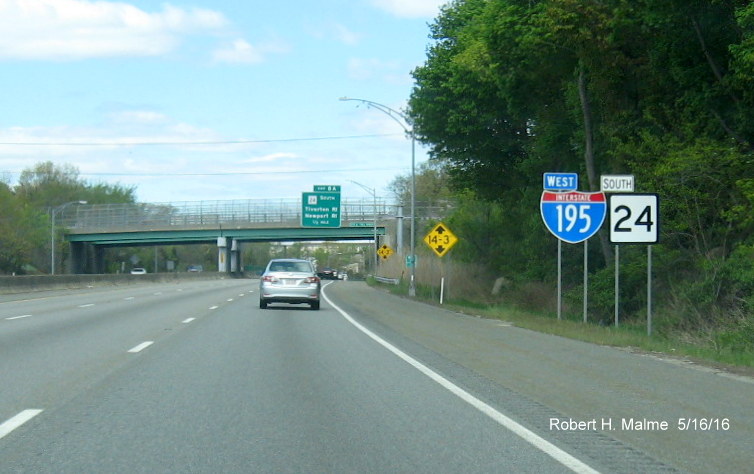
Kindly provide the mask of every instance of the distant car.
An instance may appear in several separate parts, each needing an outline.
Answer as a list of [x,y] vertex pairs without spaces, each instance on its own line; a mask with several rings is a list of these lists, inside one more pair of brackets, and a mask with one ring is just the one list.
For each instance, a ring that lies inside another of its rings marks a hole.
[[338,279],[338,274],[337,270],[328,267],[324,267],[319,273],[318,271],[318,276],[323,279],[331,279],[333,280]]
[[133,268],[130,273],[134,275],[138,275],[147,274],[147,272],[145,268],[135,267],[137,268]]
[[298,304],[305,303],[309,304],[312,310],[319,310],[320,304],[321,282],[315,271],[313,264],[309,260],[291,259],[274,259],[269,262],[260,278],[260,287],[259,308],[266,309],[269,303],[289,303]]
[[203,266],[201,265],[189,265],[187,269],[188,272],[202,272],[203,270]]

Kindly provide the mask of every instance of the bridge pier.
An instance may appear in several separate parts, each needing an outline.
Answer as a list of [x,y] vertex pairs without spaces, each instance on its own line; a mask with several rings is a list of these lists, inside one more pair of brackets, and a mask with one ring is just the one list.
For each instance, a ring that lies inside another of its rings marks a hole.
[[217,237],[218,255],[218,272],[236,275],[241,275],[243,269],[241,259],[241,243],[238,239],[223,237]]
[[218,257],[218,273],[227,273],[229,269],[229,258],[230,260],[229,250],[226,237],[217,237]]
[[103,247],[90,244],[83,242],[70,242],[69,247],[70,251],[70,255],[65,263],[66,273],[71,274],[104,274],[105,270],[104,253],[105,249]]
[[232,239],[232,242],[230,254],[230,273],[239,276],[242,274],[242,266],[241,257],[242,253],[241,248],[241,242],[236,239]]

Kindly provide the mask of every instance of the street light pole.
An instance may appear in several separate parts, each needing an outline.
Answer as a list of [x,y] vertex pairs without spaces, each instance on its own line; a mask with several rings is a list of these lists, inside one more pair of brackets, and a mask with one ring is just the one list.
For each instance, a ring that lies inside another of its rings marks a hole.
[[377,268],[378,264],[377,253],[378,249],[377,232],[377,209],[376,188],[369,188],[362,184],[352,180],[349,180],[350,182],[359,186],[363,189],[372,194],[373,200],[373,237],[374,241],[373,262],[373,268],[374,276],[377,277]]
[[415,211],[416,201],[415,149],[415,133],[407,117],[402,113],[388,106],[370,100],[346,97],[342,97],[338,100],[345,101],[355,101],[363,103],[372,108],[379,110],[389,116],[402,127],[405,132],[411,136],[411,188],[410,247],[410,277],[408,294],[412,297],[416,296],[415,276],[416,274],[416,258],[415,251],[416,215]]
[[71,201],[56,207],[51,210],[51,275],[55,275],[55,217],[56,213],[63,210],[67,207],[71,205],[78,204],[87,204],[87,201]]

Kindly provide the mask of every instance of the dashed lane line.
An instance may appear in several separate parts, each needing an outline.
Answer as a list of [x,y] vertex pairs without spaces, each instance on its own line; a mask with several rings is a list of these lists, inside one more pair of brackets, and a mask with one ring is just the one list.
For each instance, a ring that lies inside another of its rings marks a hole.
[[27,315],[21,315],[12,317],[8,317],[4,319],[10,321],[15,320],[22,319],[32,317],[32,315],[30,314],[25,314]]
[[129,353],[137,353],[154,344],[154,341],[146,341],[128,350]]

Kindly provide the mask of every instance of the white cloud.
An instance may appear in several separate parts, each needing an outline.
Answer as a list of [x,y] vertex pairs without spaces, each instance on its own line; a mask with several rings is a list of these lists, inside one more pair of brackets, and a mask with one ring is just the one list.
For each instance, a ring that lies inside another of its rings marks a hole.
[[24,155],[42,152],[51,154],[76,156],[84,151],[88,152],[97,150],[123,148],[156,143],[167,144],[186,150],[197,148],[202,149],[197,143],[217,141],[222,139],[215,131],[175,120],[167,115],[146,109],[133,109],[107,113],[105,121],[95,127],[56,126],[52,127],[13,127],[0,130],[0,143],[4,145],[0,159],[15,154]]
[[343,25],[339,24],[334,24],[332,30],[335,37],[340,42],[350,46],[357,45],[361,38],[361,35],[350,30]]
[[253,64],[262,63],[269,54],[284,53],[290,49],[286,44],[278,40],[263,42],[256,46],[249,43],[243,39],[237,39],[232,42],[218,49],[213,54],[213,58],[214,62],[227,63]]
[[230,44],[213,52],[213,58],[216,62],[237,63],[248,63],[250,64],[262,62],[264,57],[261,51],[242,39],[237,39]]
[[447,4],[450,0],[372,0],[372,4],[378,8],[387,12],[397,17],[404,18],[433,18],[437,16],[439,12],[440,6]]
[[226,25],[227,21],[222,14],[211,10],[197,8],[185,9],[165,4],[159,12],[149,13],[127,3],[79,0],[1,0],[0,8],[0,59],[18,59],[73,60],[91,58],[121,56],[151,56],[164,54],[176,48],[183,35],[204,31],[214,31]]
[[335,22],[326,22],[324,23],[309,24],[306,28],[307,33],[314,38],[318,40],[325,40],[323,39],[334,41],[350,46],[355,46],[361,41],[363,34],[357,33],[351,30],[343,24]]

